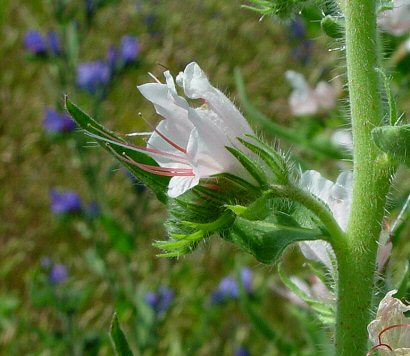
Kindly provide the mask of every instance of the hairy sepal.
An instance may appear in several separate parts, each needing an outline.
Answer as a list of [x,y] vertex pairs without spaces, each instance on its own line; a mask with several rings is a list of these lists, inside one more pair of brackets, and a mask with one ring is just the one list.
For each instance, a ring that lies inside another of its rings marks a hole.
[[243,145],[258,156],[261,160],[265,162],[267,166],[273,174],[275,179],[273,180],[278,183],[285,185],[289,183],[289,176],[290,172],[286,161],[284,157],[278,152],[264,143],[264,142],[254,136],[246,135],[248,137],[256,142],[256,144],[246,140],[239,138],[238,139]]
[[321,21],[321,27],[324,32],[330,37],[336,39],[340,39],[344,37],[345,29],[344,23],[343,19],[334,17],[330,15],[326,15]]
[[259,261],[266,264],[276,264],[282,254],[287,247],[295,242],[310,240],[324,239],[323,232],[319,229],[309,229],[301,227],[291,216],[277,211],[274,215],[269,216],[269,219],[261,220],[250,220],[237,216],[234,223],[229,231],[229,235],[225,238],[238,245],[247,252],[253,255]]
[[372,130],[372,136],[373,140],[379,149],[386,153],[393,159],[398,162],[406,165],[410,168],[410,123],[405,125],[395,126],[386,126],[378,127]]
[[276,17],[282,20],[288,19],[294,14],[299,12],[308,4],[313,1],[307,0],[251,0],[248,2],[252,5],[243,5],[244,8],[257,12],[263,15],[268,15]]
[[[124,140],[105,128],[75,105],[66,96],[66,109],[75,121],[85,132],[85,134],[91,134],[93,139],[98,142],[101,146],[116,158],[133,174],[139,179],[144,182],[145,185],[152,190],[161,202],[166,203],[168,197],[166,193],[167,191],[170,178],[168,177],[158,175],[147,172],[140,168],[121,159],[124,154],[136,162],[147,165],[158,166],[155,160],[145,154],[126,147],[128,143]],[[106,142],[108,137],[111,142]]]

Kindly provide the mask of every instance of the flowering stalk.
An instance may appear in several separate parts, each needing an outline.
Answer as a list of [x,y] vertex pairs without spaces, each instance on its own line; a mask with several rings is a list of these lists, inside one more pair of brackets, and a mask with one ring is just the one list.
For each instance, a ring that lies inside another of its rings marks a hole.
[[353,198],[346,243],[333,244],[338,262],[338,296],[336,330],[336,352],[337,356],[364,355],[367,349],[367,338],[366,327],[370,320],[371,305],[374,286],[374,277],[378,238],[381,229],[386,196],[390,187],[390,178],[393,172],[386,157],[381,155],[371,138],[371,130],[380,124],[382,117],[382,109],[378,78],[378,55],[376,25],[376,5],[374,0],[348,0],[343,3],[346,28],[346,52],[353,138],[354,142],[354,177]]

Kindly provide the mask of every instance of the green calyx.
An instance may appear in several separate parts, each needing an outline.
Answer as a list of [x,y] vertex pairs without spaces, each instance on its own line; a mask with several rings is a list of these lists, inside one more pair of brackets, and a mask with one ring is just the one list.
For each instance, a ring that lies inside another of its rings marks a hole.
[[324,32],[330,37],[335,39],[339,39],[344,37],[345,28],[344,27],[344,23],[343,19],[334,17],[330,15],[326,15],[321,21],[321,27]]
[[298,12],[304,8],[309,1],[310,0],[251,0],[248,2],[252,5],[243,5],[242,7],[259,13],[263,15],[268,15],[277,17],[284,20],[290,18],[294,14]]
[[379,149],[386,153],[394,160],[398,163],[402,163],[410,167],[410,123],[405,125],[395,126],[386,126],[378,127],[372,130],[372,138],[375,143]]

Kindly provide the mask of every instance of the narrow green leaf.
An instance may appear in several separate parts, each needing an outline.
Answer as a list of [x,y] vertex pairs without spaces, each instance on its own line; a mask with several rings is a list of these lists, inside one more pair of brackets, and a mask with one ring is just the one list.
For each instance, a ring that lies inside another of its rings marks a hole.
[[226,146],[227,150],[234,156],[251,175],[261,186],[263,186],[267,185],[267,178],[263,171],[255,161],[253,161],[246,155],[241,151],[237,149],[232,147]]
[[278,272],[281,279],[284,284],[295,294],[300,298],[314,310],[317,312],[317,317],[323,324],[328,325],[333,325],[335,321],[335,308],[333,304],[324,302],[314,299],[301,290],[297,286],[291,279],[287,277],[282,268],[281,263],[278,266]]
[[392,126],[396,125],[398,120],[397,113],[397,111],[395,99],[392,92],[389,79],[383,70],[379,68],[375,68],[375,69],[382,77],[384,84],[386,95],[388,100],[389,110],[389,121]]
[[388,154],[394,159],[401,163],[405,164],[410,167],[410,124],[405,125],[397,126],[388,126],[378,127],[372,130],[372,137],[375,143],[379,149]]
[[187,221],[182,221],[181,223],[185,225],[193,228],[199,230],[207,232],[212,232],[224,229],[232,224],[235,219],[232,213],[229,212],[229,211],[222,215],[216,220],[212,222],[208,223],[198,223]]
[[[286,163],[280,155],[276,152],[275,152],[266,145],[255,145],[249,142],[239,138],[238,139],[241,143],[251,151],[261,158],[268,166],[272,171],[278,180],[278,183],[285,184],[288,182],[288,173],[286,167]],[[257,142],[260,143],[260,141]]]
[[110,337],[114,347],[117,356],[133,356],[133,354],[131,350],[124,334],[121,329],[116,313],[114,313],[111,324],[110,331]]
[[138,167],[123,160],[124,154],[134,161],[143,164],[154,166],[158,166],[155,160],[143,153],[133,150],[127,142],[102,126],[74,104],[66,97],[66,109],[81,128],[83,129],[106,150],[116,158],[129,170],[149,187],[156,195],[159,200],[164,203],[167,201],[167,197],[166,193],[170,177],[161,176],[150,173]]

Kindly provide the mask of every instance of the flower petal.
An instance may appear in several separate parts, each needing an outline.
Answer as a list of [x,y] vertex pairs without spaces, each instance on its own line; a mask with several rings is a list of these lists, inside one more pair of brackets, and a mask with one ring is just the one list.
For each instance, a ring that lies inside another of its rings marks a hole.
[[198,185],[199,181],[199,177],[197,176],[191,176],[185,177],[181,176],[178,176],[171,178],[168,188],[168,195],[172,198],[176,198],[195,186]]
[[253,132],[249,125],[237,108],[233,104],[223,93],[211,85],[207,77],[197,63],[191,62],[185,69],[184,73],[180,73],[177,79],[177,82],[182,85],[186,96],[192,99],[205,99],[210,110],[215,112],[218,118],[222,118],[223,124],[230,132],[232,137],[238,137],[244,134],[253,134]]

